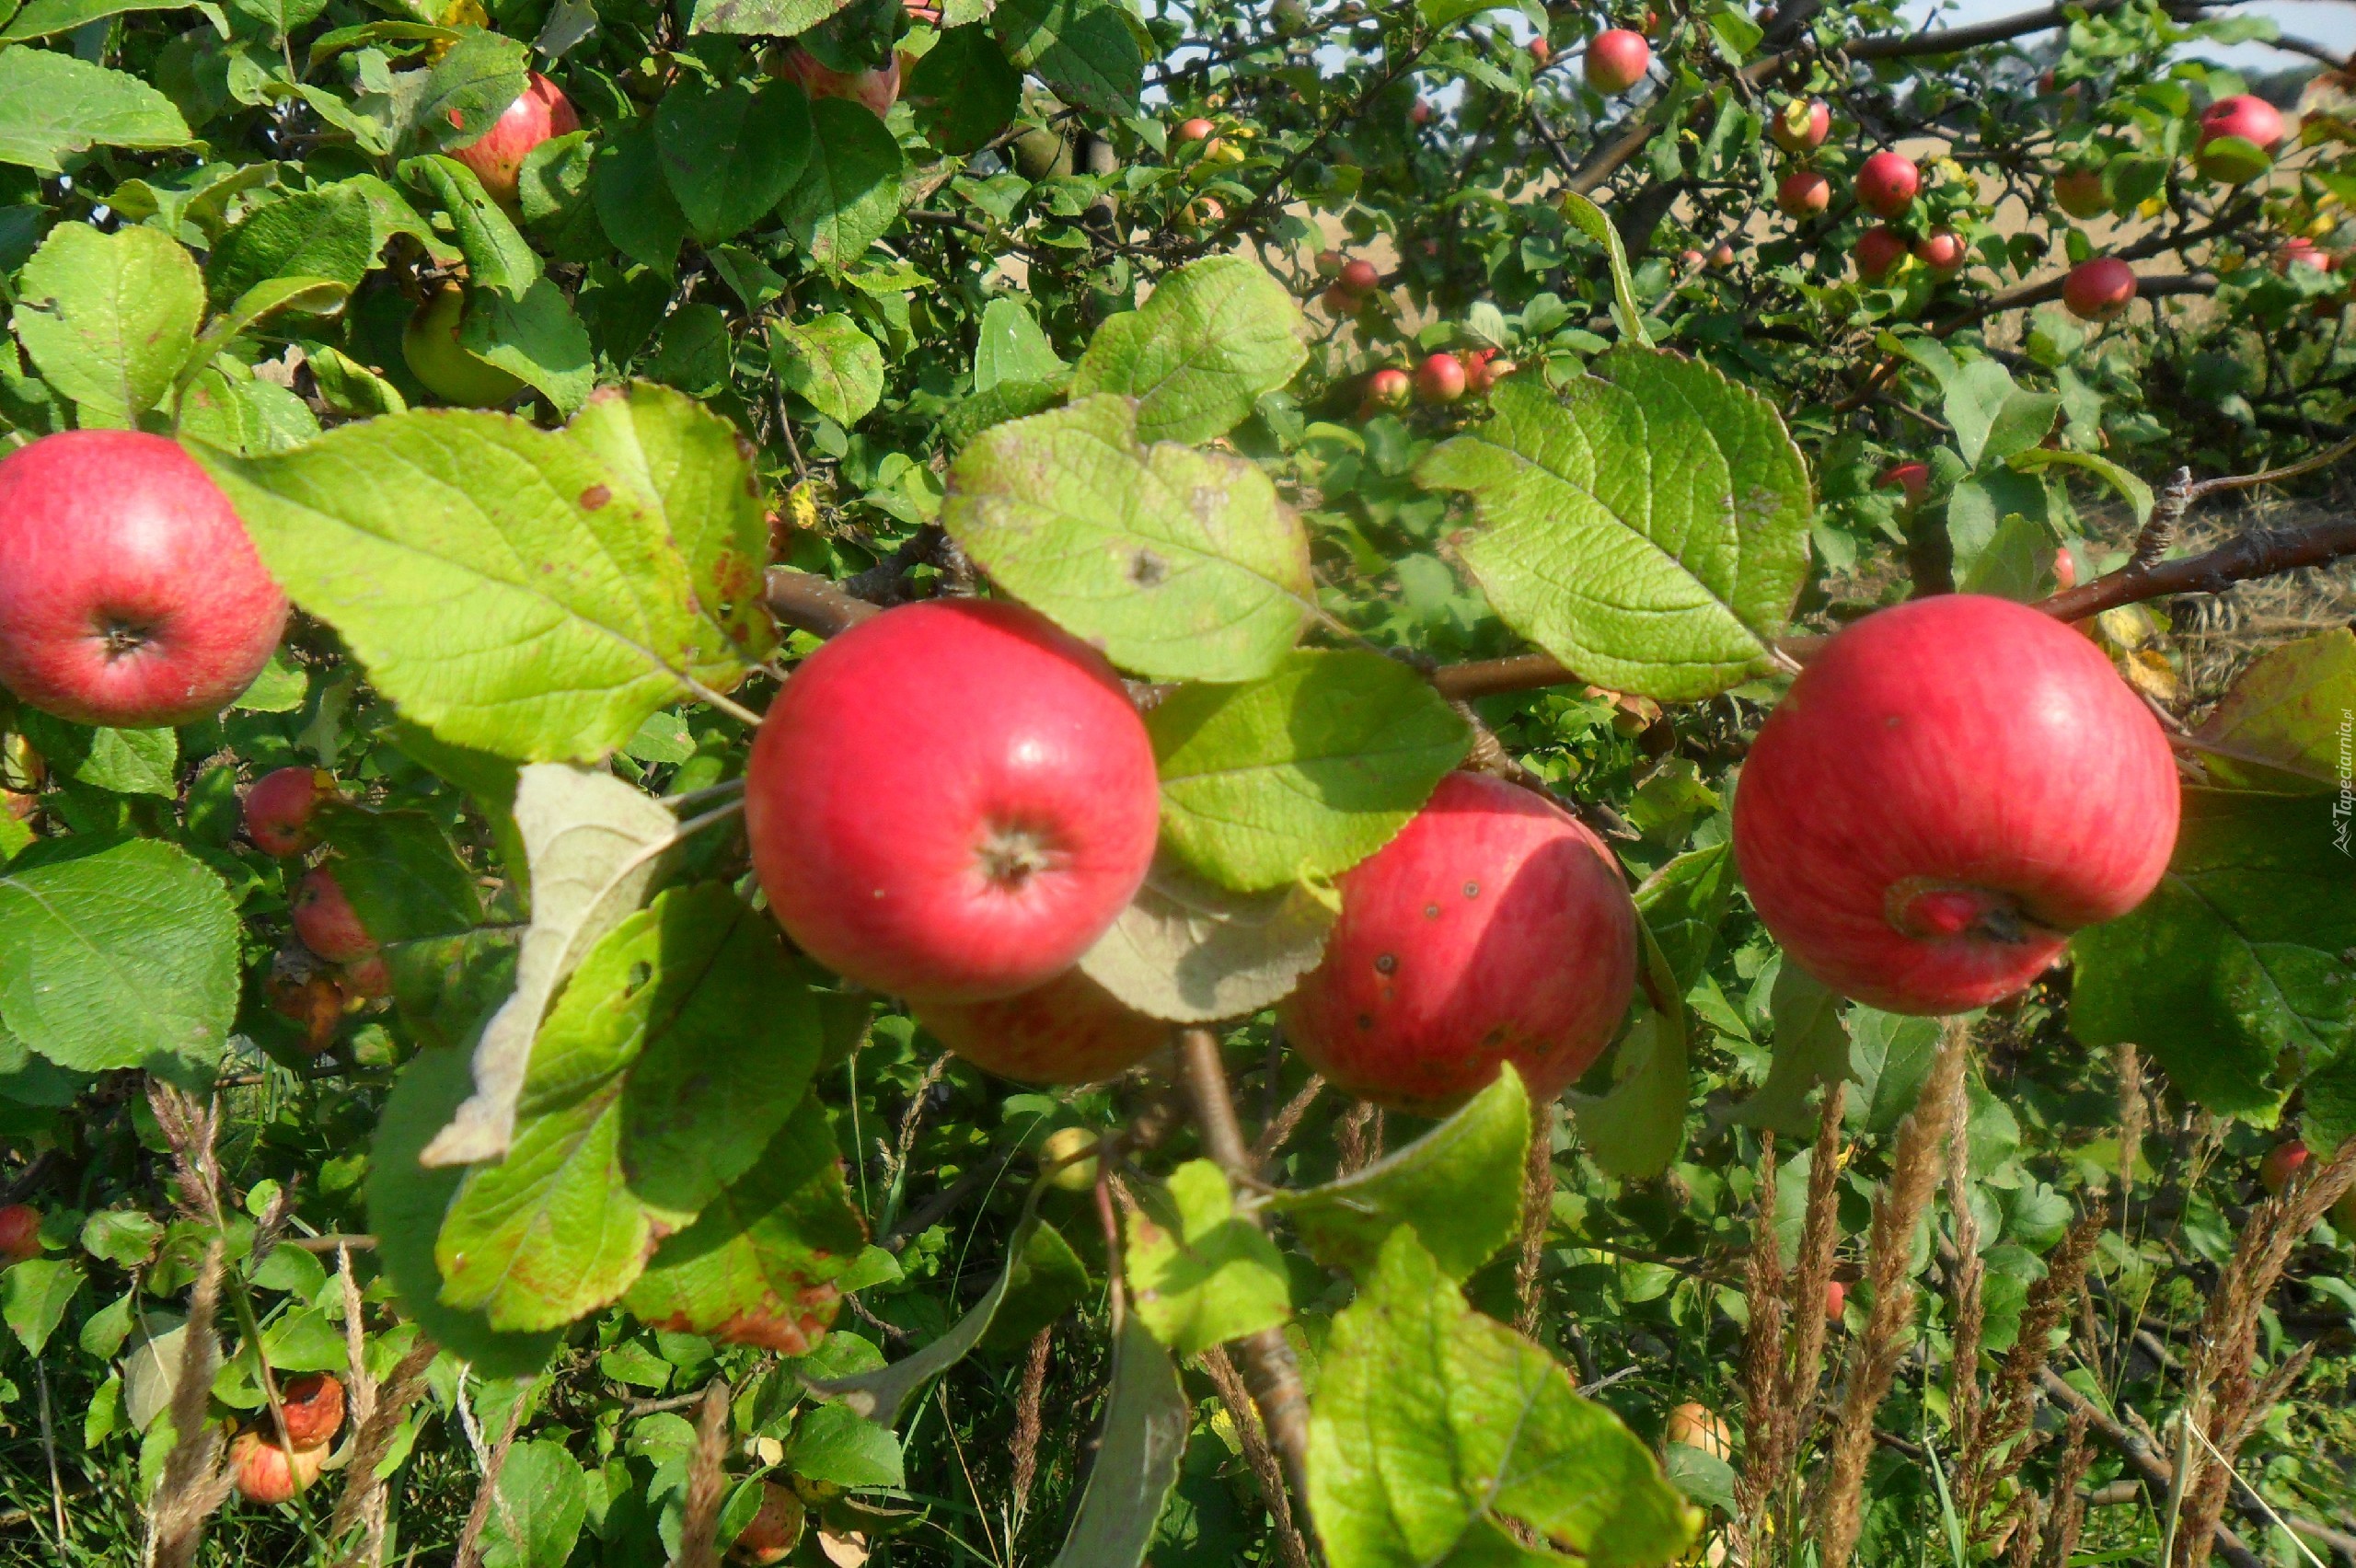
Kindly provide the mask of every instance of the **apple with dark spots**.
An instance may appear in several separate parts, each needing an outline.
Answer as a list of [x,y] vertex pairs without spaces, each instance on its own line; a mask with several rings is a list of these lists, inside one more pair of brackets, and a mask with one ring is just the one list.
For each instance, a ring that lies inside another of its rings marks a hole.
[[1785,175],[1778,186],[1775,199],[1778,209],[1786,216],[1802,220],[1819,215],[1828,210],[1831,199],[1831,186],[1824,175],[1813,169],[1796,169]]
[[296,1377],[280,1386],[279,1405],[285,1441],[296,1451],[315,1450],[331,1442],[343,1424],[346,1395],[339,1379],[321,1371]]
[[1859,206],[1881,218],[1895,218],[1906,213],[1920,190],[1920,171],[1914,161],[1897,152],[1886,150],[1870,155],[1862,165],[1855,179],[1855,194]]

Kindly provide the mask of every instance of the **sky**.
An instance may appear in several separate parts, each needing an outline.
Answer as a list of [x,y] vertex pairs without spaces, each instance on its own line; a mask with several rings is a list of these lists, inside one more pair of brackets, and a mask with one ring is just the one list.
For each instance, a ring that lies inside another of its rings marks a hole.
[[[2356,6],[2338,0],[2263,0],[2257,4],[2232,8],[2235,14],[2253,13],[2273,18],[2284,33],[2305,39],[2345,54],[2356,48]],[[2025,0],[1951,0],[1942,6],[1930,0],[1913,0],[1904,8],[1910,19],[1918,22],[1938,10],[1940,26],[1968,25],[2027,9]],[[2271,72],[2308,63],[2303,57],[2253,42],[2228,48],[2204,47],[2201,53],[2246,72]]]

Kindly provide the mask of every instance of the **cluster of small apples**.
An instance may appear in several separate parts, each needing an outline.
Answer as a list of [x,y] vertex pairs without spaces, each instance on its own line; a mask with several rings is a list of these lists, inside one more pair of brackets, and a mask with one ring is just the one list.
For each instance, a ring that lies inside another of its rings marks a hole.
[[[390,972],[377,939],[371,934],[327,862],[303,869],[290,901],[291,923],[303,949],[329,968],[305,963],[284,965],[269,986],[272,1009],[303,1026],[313,1052],[327,1049],[343,1015],[391,992]],[[315,815],[322,805],[341,796],[332,773],[308,767],[288,767],[263,776],[248,789],[242,803],[242,822],[247,837],[258,849],[284,860],[298,861],[319,845]]]
[[[2311,1164],[2312,1152],[2302,1139],[2292,1139],[2270,1149],[2258,1167],[2260,1185],[2270,1195],[2279,1195]],[[2347,1239],[2356,1239],[2356,1189],[2352,1189],[2337,1201],[2329,1212],[2332,1224]]]
[[1403,409],[1412,400],[1428,406],[1447,406],[1469,397],[1483,398],[1500,381],[1519,369],[1517,362],[1499,357],[1499,351],[1489,347],[1473,347],[1454,351],[1437,351],[1423,357],[1411,372],[1395,367],[1380,368],[1367,377],[1357,414],[1362,421],[1381,412]]
[[[1248,155],[1242,141],[1251,133],[1248,127],[1233,126],[1224,131],[1213,121],[1198,116],[1183,121],[1173,134],[1173,145],[1179,149],[1198,148],[1191,177],[1198,182],[1219,177],[1227,169],[1242,163]],[[1226,208],[1217,196],[1205,191],[1191,198],[1172,216],[1172,225],[1179,232],[1192,236],[1210,232],[1226,220]]]
[[288,1380],[279,1388],[279,1427],[273,1431],[267,1423],[240,1432],[231,1441],[228,1457],[237,1490],[248,1501],[265,1505],[284,1505],[317,1480],[345,1417],[345,1395],[340,1380],[327,1373],[312,1373]]
[[1345,318],[1356,317],[1381,294],[1380,272],[1372,262],[1362,258],[1348,257],[1330,248],[1319,251],[1315,259],[1316,273],[1326,282],[1320,302],[1334,317]]

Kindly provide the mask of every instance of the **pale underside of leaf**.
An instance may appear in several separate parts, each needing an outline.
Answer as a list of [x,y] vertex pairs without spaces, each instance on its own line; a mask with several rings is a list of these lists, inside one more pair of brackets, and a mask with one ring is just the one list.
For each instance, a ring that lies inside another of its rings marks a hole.
[[1206,1022],[1245,1016],[1281,1000],[1318,962],[1334,915],[1305,889],[1295,887],[1243,895],[1218,888],[1164,856],[1159,858],[1132,903],[1079,962],[1082,971],[1133,1009],[1176,1022]]

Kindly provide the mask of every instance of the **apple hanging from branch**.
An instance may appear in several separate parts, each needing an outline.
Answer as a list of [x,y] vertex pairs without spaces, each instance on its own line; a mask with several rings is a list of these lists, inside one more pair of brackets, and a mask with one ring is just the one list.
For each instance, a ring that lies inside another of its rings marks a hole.
[[502,206],[512,208],[517,203],[520,172],[528,155],[545,141],[569,134],[581,127],[577,111],[560,87],[547,76],[532,72],[524,93],[506,108],[482,137],[451,150],[451,156],[475,172],[488,195]]

